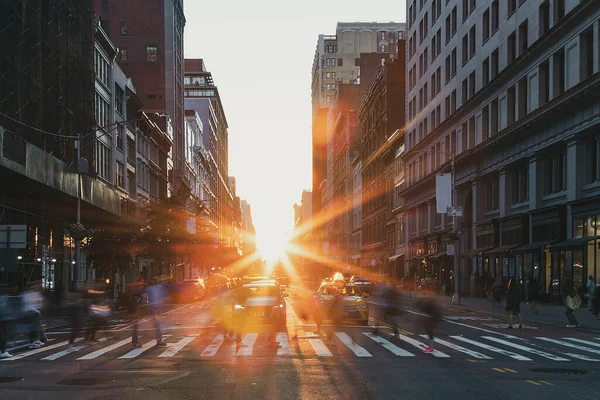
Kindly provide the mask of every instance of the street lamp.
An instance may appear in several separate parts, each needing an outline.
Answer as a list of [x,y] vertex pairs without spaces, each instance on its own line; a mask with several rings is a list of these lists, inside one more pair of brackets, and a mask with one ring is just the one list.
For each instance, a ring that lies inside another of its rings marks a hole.
[[23,257],[19,255],[17,258],[18,260],[22,260]]

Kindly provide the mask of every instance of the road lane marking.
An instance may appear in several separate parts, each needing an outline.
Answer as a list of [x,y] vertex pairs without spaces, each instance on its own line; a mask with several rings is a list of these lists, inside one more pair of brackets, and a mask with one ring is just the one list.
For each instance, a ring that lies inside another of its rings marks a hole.
[[201,353],[201,357],[210,357],[215,356],[215,355],[223,343],[224,341],[224,334],[218,334],[213,340],[210,345],[206,347],[204,351]]
[[370,332],[363,332],[363,334],[382,346],[394,354],[398,356],[407,357],[414,357],[414,354],[407,351],[395,345],[389,341],[385,339]]
[[[423,343],[419,341],[404,335],[400,333],[398,333],[398,338],[403,341],[410,344],[419,349],[423,351],[424,350],[428,348],[428,346]],[[450,356],[440,351],[436,350],[430,353],[429,353],[436,357],[441,358],[449,358]]]
[[509,368],[504,368],[504,370],[512,373],[516,373],[518,372],[514,370]]
[[566,337],[563,339],[576,342],[588,345],[595,347],[600,347],[600,343],[597,343],[580,339],[574,338],[566,338]]
[[131,337],[128,338],[120,341],[108,346],[88,354],[77,359],[78,360],[87,360],[94,359],[108,352],[123,346],[129,343],[130,345],[131,341]]
[[553,386],[555,385],[551,383],[543,380],[539,380],[538,382],[551,386]]
[[504,369],[498,368],[491,368],[494,370],[501,373],[505,373],[507,371],[502,370]]
[[356,356],[361,357],[372,357],[372,355],[364,348],[355,342],[349,335],[344,332],[335,332],[335,334],[341,342],[349,348]]
[[[31,350],[12,357],[11,358],[1,359],[1,361],[11,361],[20,359],[44,352],[50,350],[64,346],[69,344],[69,341],[62,341],[64,342],[56,343],[56,344]],[[74,341],[78,342],[83,340],[83,338],[79,338]]]
[[248,356],[252,355],[253,349],[253,347],[257,339],[258,335],[257,333],[249,333],[247,334],[246,334],[241,342],[241,346],[237,352],[237,356]]
[[561,345],[567,347],[574,348],[581,351],[597,354],[600,354],[600,350],[588,347],[582,346],[567,342],[555,339],[544,337],[536,337],[536,339],[552,343]]
[[276,335],[276,340],[280,346],[277,351],[277,355],[291,355],[291,351],[288,334],[284,332],[278,332]]
[[515,353],[502,349],[489,345],[459,336],[449,336],[456,340],[462,341],[478,347],[507,356],[520,361],[533,361],[529,358],[516,353]]
[[[149,341],[141,347],[132,349],[132,350],[125,354],[117,358],[120,359],[130,359],[138,357],[140,355],[151,348],[155,347],[156,345],[156,340],[154,339]],[[166,338],[170,336],[171,335],[164,335],[161,337]]]
[[[14,343],[28,342],[25,344],[16,346],[9,348],[6,349],[7,352],[10,352],[15,350],[19,350],[24,348],[28,348],[30,344],[29,342],[25,340],[21,340]],[[57,339],[51,338],[53,339],[48,339],[48,342],[54,341]],[[69,333],[71,332],[66,332]]]
[[494,331],[483,328],[477,327],[462,323],[445,319],[445,317],[441,318],[446,322],[457,325],[473,329],[478,330],[497,335],[503,336],[510,339],[517,340],[524,340],[524,339],[517,336],[515,336]]
[[314,337],[308,337],[308,341],[317,355],[317,356],[322,357],[329,357],[334,356],[321,339]]
[[534,385],[538,386],[542,386],[540,385],[542,384],[535,381],[531,380],[526,380],[526,382],[527,382]]
[[168,357],[172,357],[187,345],[197,338],[198,335],[190,335],[187,337],[185,337],[178,342],[170,345],[170,347],[168,348],[162,353],[158,356],[159,358]]
[[493,337],[487,336],[483,336],[483,338],[489,340],[502,344],[506,346],[511,347],[533,354],[555,361],[570,361],[569,359],[558,356],[535,349],[524,346]]
[[[489,360],[494,359],[483,354],[466,348],[448,341],[438,338],[434,338],[434,342],[450,348],[457,351],[465,353],[475,358],[481,359],[485,359]],[[429,338],[426,334],[419,335],[424,338]]]
[[[64,356],[83,349],[89,347],[88,343],[83,345],[77,346],[72,348],[71,350],[67,349],[57,353],[51,355],[44,358],[41,359],[43,360],[47,360],[51,361],[55,360]],[[101,343],[109,339],[107,337],[103,337],[98,340],[98,343]]]

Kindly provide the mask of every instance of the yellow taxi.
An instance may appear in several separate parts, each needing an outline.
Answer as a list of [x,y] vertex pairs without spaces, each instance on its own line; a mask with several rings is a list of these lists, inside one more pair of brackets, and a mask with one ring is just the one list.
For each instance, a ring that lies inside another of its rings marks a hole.
[[323,282],[319,288],[314,294],[315,304],[315,312],[316,318],[320,320],[329,319],[334,319],[337,315],[341,320],[348,321],[357,321],[364,325],[368,325],[368,306],[365,299],[369,295],[362,292],[359,287],[353,284],[345,282],[342,280],[336,280],[332,282]]

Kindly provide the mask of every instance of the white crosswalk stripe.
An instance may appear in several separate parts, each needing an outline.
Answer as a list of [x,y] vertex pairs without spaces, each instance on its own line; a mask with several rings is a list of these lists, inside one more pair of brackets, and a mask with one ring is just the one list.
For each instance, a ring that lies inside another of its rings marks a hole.
[[193,336],[189,336],[182,339],[178,342],[170,345],[169,348],[162,353],[157,357],[161,358],[172,357],[185,347],[187,345],[197,338],[197,336]]
[[524,346],[501,339],[495,337],[487,336],[483,336],[483,338],[489,340],[502,344],[506,346],[511,347],[533,354],[555,361],[571,361],[565,358],[548,353],[532,348]]
[[[49,361],[53,361],[57,359],[78,351],[88,347],[89,345],[87,344],[83,344],[85,345],[76,346],[69,350],[69,349],[64,350],[57,353],[56,353],[41,359],[44,360]],[[109,339],[107,337],[103,337],[98,340],[98,344],[104,342]]]
[[580,339],[574,338],[564,338],[564,339],[580,343],[595,347],[600,347],[600,343],[597,343]]
[[502,349],[486,344],[482,343],[460,336],[449,336],[452,338],[487,350],[507,356],[520,361],[532,361],[532,359],[513,352]]
[[123,346],[129,343],[131,343],[131,338],[126,338],[128,339],[125,339],[108,346],[93,352],[79,358],[76,360],[89,360],[94,359],[104,354]]
[[[50,350],[68,345],[69,341],[65,341],[48,346],[47,346],[36,349],[31,350],[14,356],[10,358],[1,359],[1,361],[12,361],[21,359]],[[74,341],[77,342],[83,340],[83,338],[79,338]]]
[[600,350],[588,347],[578,345],[564,341],[559,340],[545,337],[536,337],[536,339],[556,344],[567,347],[576,349],[585,352],[589,353],[600,354]]
[[336,332],[335,335],[339,338],[341,342],[345,345],[355,354],[359,357],[372,357],[372,355],[364,348],[356,343],[349,335],[344,332]]
[[276,334],[276,340],[280,346],[277,351],[277,355],[281,356],[288,355],[292,355],[289,340],[287,333],[283,332],[280,332]]
[[258,335],[257,333],[249,333],[244,336],[244,337],[241,342],[241,345],[237,353],[238,356],[248,356],[252,355],[254,345],[257,339]]
[[[474,351],[448,341],[438,338],[434,338],[434,342],[442,345],[457,351],[467,354],[472,357],[480,359],[493,359],[485,355],[476,351]],[[423,333],[420,337],[427,338],[428,336]]]
[[317,356],[322,357],[332,357],[333,355],[322,340],[315,334],[311,332],[306,332],[306,336],[309,343],[315,352]]
[[398,356],[407,357],[414,357],[414,354],[407,351],[395,345],[389,341],[381,337],[370,332],[363,332],[363,334],[394,354]]
[[[122,356],[118,357],[118,359],[130,359],[135,358],[139,356],[146,351],[156,346],[156,340],[152,339],[139,348],[135,348],[130,351]],[[167,337],[167,335],[163,335],[163,338]]]
[[[421,342],[417,340],[411,338],[400,333],[398,333],[398,338],[408,343],[421,350],[425,350],[428,346]],[[436,350],[436,351],[429,353],[435,357],[442,358],[449,358],[450,356],[440,351]]]
[[215,355],[223,343],[224,341],[224,334],[218,334],[213,340],[211,344],[202,352],[201,357],[211,357],[215,356]]

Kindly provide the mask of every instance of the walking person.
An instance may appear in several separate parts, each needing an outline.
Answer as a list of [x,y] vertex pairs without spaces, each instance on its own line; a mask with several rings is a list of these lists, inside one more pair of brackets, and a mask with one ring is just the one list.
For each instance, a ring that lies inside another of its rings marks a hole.
[[600,303],[600,283],[598,283],[595,288],[593,297],[591,297],[591,302],[592,308],[591,306],[592,313],[597,321],[599,319]]
[[29,329],[29,349],[36,349],[40,348],[45,344],[39,340],[39,335],[41,332],[41,314],[40,310],[43,299],[40,292],[35,291],[28,291],[22,295],[21,299],[22,303],[22,311]]
[[429,340],[429,346],[422,352],[427,353],[431,353],[435,351],[434,329],[441,316],[439,309],[434,297],[433,293],[429,292],[429,293],[426,292],[424,297],[421,301],[421,310],[425,316],[422,318],[423,327],[427,336]]
[[539,296],[539,292],[541,288],[540,285],[534,277],[532,277],[529,282],[528,289],[528,299],[531,310],[533,314],[538,314],[537,307],[537,303]]
[[85,305],[81,298],[79,293],[73,293],[69,295],[68,309],[69,317],[71,325],[71,333],[69,339],[69,343],[68,348],[70,351],[73,350],[73,344],[75,341],[77,335],[83,326],[83,320],[85,312]]
[[132,319],[133,323],[132,338],[132,347],[136,348],[142,347],[138,343],[139,338],[138,335],[138,320],[137,313],[138,303],[137,299],[133,297],[128,295],[127,298],[127,312],[128,316]]
[[592,301],[591,301],[594,296],[595,291],[596,289],[596,285],[593,279],[593,275],[590,275],[586,284],[586,286],[588,293],[588,311],[592,311]]
[[7,351],[8,333],[9,324],[11,319],[11,312],[9,303],[8,296],[4,295],[0,295],[0,359],[5,359],[13,356]]
[[517,317],[519,322],[519,329],[523,329],[522,323],[522,319],[520,313],[520,305],[522,294],[521,286],[519,280],[513,277],[509,280],[505,311],[507,312],[508,316],[508,325],[507,329],[512,329],[513,321],[513,317]]
[[148,298],[151,308],[153,315],[155,325],[156,329],[156,346],[161,347],[167,344],[163,342],[162,337],[161,324],[160,322],[159,309],[163,302],[163,284],[156,284],[148,287]]
[[566,308],[565,313],[569,322],[570,323],[566,326],[571,328],[580,326],[577,320],[574,315],[574,311],[581,306],[581,299],[575,288],[571,279],[567,278],[563,286],[563,291],[565,303]]

